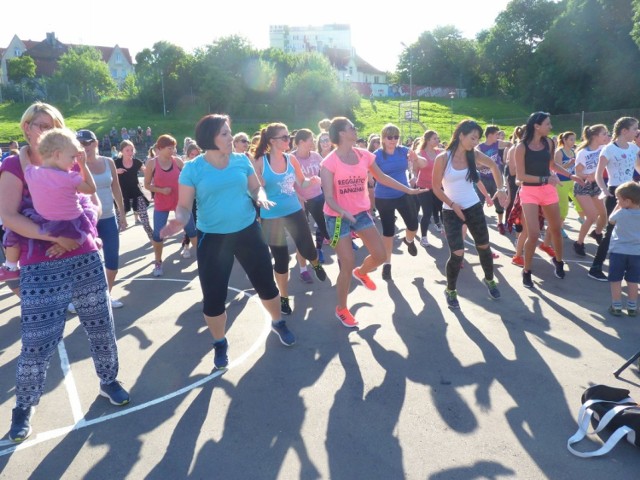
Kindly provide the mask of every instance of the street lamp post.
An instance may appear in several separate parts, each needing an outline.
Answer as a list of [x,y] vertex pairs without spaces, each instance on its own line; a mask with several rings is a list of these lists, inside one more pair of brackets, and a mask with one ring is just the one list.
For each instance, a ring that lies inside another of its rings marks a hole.
[[455,98],[456,92],[454,91],[450,91],[448,95],[449,95],[450,101],[450,135],[452,135],[453,131],[453,99]]
[[412,103],[412,94],[413,90],[412,77],[412,63],[413,65],[412,56],[412,51],[404,42],[400,42],[402,46],[406,48],[409,54],[409,79],[410,83],[409,100],[410,110],[411,114],[409,119],[410,125],[410,129],[409,136],[412,137],[412,124],[413,120]]
[[163,72],[162,70],[160,71],[161,81],[162,96],[163,102],[163,116],[166,117],[166,109],[165,92],[164,87]]

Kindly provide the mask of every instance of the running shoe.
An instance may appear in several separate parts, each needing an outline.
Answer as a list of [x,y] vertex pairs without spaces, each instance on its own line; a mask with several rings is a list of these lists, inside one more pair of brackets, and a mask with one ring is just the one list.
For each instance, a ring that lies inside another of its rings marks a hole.
[[524,259],[523,257],[518,255],[514,255],[511,262],[512,264],[522,268],[524,267]]
[[32,434],[32,428],[30,423],[32,415],[35,411],[34,407],[23,408],[19,407],[15,407],[12,411],[12,418],[9,436],[10,440],[16,443],[22,442]]
[[608,312],[614,316],[618,316],[616,317],[622,316],[622,310],[619,308],[617,308],[612,305],[610,305],[608,311]]
[[294,345],[296,340],[294,335],[288,328],[286,324],[285,320],[280,320],[276,322],[272,322],[271,330],[277,335],[282,344],[286,346],[290,346]]
[[287,297],[282,297],[281,295],[281,313],[285,315],[290,315],[292,314],[292,310],[289,303],[289,298]]
[[436,231],[439,233],[441,233],[443,231],[443,227],[441,223],[436,223],[435,226]]
[[586,253],[584,243],[580,244],[577,240],[573,243],[573,247],[576,254],[580,256],[586,256]]
[[358,326],[358,322],[352,315],[347,308],[339,309],[336,307],[335,313],[336,317],[345,327],[349,328],[353,328]]
[[459,309],[460,307],[459,302],[457,298],[457,291],[455,290],[451,290],[445,289],[444,292],[446,298],[447,304],[450,309]]
[[501,235],[505,235],[506,233],[506,228],[504,223],[498,223],[497,228],[498,226],[498,230]]
[[561,229],[561,235],[563,239],[565,239],[569,238],[568,235],[564,229]]
[[565,279],[564,262],[562,261],[557,261],[555,257],[553,258],[552,259],[552,263],[554,267],[554,273],[556,277],[560,279]]
[[524,287],[530,289],[534,288],[534,285],[532,279],[532,274],[531,270],[527,271],[526,272],[523,268],[522,275],[522,282]]
[[313,269],[314,273],[316,277],[319,281],[323,282],[327,279],[327,275],[326,272],[323,267],[319,262],[317,265],[311,265]]
[[408,253],[412,256],[417,256],[418,253],[417,248],[415,241],[409,242],[407,241],[406,236],[403,241],[404,244],[407,245]]
[[637,315],[637,309],[629,308],[627,308],[627,315],[630,317],[636,317]]
[[214,367],[217,369],[225,369],[228,365],[228,354],[227,356],[228,348],[228,342],[226,338],[222,339],[213,343],[214,353]]
[[499,254],[496,253],[492,251],[492,258],[495,259],[499,258]]
[[384,264],[382,270],[382,279],[386,281],[390,280],[392,279],[391,274],[391,264]]
[[110,403],[114,405],[120,406],[125,405],[130,402],[130,398],[128,392],[124,389],[119,381],[114,381],[108,384],[101,384],[100,387],[99,394],[104,397],[109,399]]
[[376,287],[377,288],[375,284],[367,274],[361,274],[359,269],[357,266],[352,272],[353,277],[369,290],[376,290]]
[[425,247],[429,247],[430,246],[426,235],[422,237],[420,242],[421,246]]
[[605,282],[608,280],[607,276],[603,273],[601,269],[592,267],[589,271],[587,276],[598,281]]
[[122,302],[116,299],[110,298],[110,302],[112,309],[118,309],[123,307],[124,305]]
[[599,246],[603,239],[603,234],[601,233],[597,233],[596,230],[592,230],[588,235],[595,240]]
[[182,254],[182,258],[186,259],[190,259],[192,255],[191,256],[191,251],[190,247],[186,246],[183,249]]
[[154,264],[154,268],[152,274],[155,277],[159,277],[163,276],[162,262],[155,262]]
[[310,273],[306,270],[302,271],[299,276],[301,281],[304,283],[308,284],[312,284],[313,282],[313,278],[312,278]]
[[5,281],[9,280],[18,279],[20,276],[20,269],[18,268],[14,269],[10,268],[5,265],[1,265],[3,266],[0,266],[0,281]]
[[483,279],[483,282],[487,288],[489,293],[489,298],[495,300],[500,299],[501,295],[497,287],[495,280],[491,280]]
[[555,257],[556,254],[555,251],[552,246],[544,244],[545,243],[540,243],[538,247],[538,248],[546,253],[551,257]]

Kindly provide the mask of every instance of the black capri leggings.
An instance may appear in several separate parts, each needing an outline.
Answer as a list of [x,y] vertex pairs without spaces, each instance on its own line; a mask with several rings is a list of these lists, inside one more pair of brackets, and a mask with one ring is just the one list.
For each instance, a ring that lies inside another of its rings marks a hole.
[[198,237],[197,260],[199,277],[204,300],[203,313],[208,316],[217,316],[224,313],[230,275],[235,257],[243,268],[261,300],[269,300],[275,298],[279,293],[272,272],[269,250],[264,240],[259,223],[255,222],[246,228],[238,232],[227,234],[215,234],[198,231]]
[[391,199],[375,198],[375,205],[380,217],[384,237],[393,237],[395,233],[395,210],[399,212],[408,231],[418,231],[418,215],[415,200],[405,193],[402,197]]
[[[322,239],[329,239],[329,235],[327,231],[323,210],[324,204],[324,195],[322,194],[318,196],[305,201],[305,205],[306,209],[311,215],[317,225],[318,229],[316,232],[316,248],[322,248]],[[319,239],[318,233],[321,235]]]
[[299,253],[306,259],[310,261],[314,261],[318,259],[318,254],[314,244],[306,217],[302,209],[286,216],[272,219],[262,219],[262,226],[266,241],[271,251],[274,261],[274,266],[273,268],[276,273],[283,274],[288,272],[289,256],[285,230],[289,233],[293,240]]

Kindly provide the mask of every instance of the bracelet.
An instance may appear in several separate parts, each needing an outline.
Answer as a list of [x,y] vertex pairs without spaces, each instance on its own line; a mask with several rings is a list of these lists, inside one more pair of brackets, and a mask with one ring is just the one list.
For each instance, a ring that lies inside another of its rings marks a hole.
[[497,191],[500,192],[506,193],[507,191],[507,187],[505,186],[503,186],[499,188],[498,187]]
[[548,179],[549,177],[544,176],[540,176],[539,179],[541,185],[547,185],[548,183]]

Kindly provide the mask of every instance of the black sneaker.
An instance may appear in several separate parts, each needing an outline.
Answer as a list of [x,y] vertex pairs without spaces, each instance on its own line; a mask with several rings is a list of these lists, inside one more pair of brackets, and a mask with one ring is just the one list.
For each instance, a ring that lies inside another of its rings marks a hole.
[[114,405],[121,406],[125,405],[129,403],[130,399],[128,392],[124,389],[119,381],[114,381],[108,384],[101,384],[100,387],[99,394],[104,397],[109,399],[110,403]]
[[589,271],[587,276],[598,281],[605,282],[608,280],[607,276],[600,269],[592,267]]
[[292,310],[289,303],[289,298],[287,297],[281,297],[281,313],[285,315],[290,315],[292,314]]
[[25,409],[16,406],[12,411],[12,418],[9,436],[10,440],[16,443],[22,442],[31,435],[32,429],[30,422],[32,416],[35,411],[35,407],[29,407]]
[[522,282],[524,287],[532,289],[534,286],[532,279],[532,274],[531,270],[526,272],[523,268],[522,275]]
[[576,241],[573,243],[573,247],[576,254],[580,256],[586,256],[586,253],[584,243],[582,243],[582,244]]
[[554,273],[556,277],[560,279],[565,279],[564,262],[562,261],[557,261],[554,256],[554,258],[552,258],[552,263],[554,267]]
[[408,252],[411,256],[417,256],[418,252],[417,247],[415,243],[415,241],[409,242],[407,241],[406,236],[403,241],[407,246]]
[[216,369],[225,369],[228,365],[228,357],[227,353],[228,349],[228,342],[226,338],[221,340],[213,343],[214,353],[214,365]]
[[293,333],[289,330],[286,324],[285,320],[280,320],[276,322],[272,322],[271,330],[278,335],[279,339],[283,345],[287,346],[291,346],[295,344],[295,337]]
[[622,315],[622,310],[619,308],[617,308],[612,305],[611,305],[608,310],[610,314],[611,314],[614,316],[618,316],[618,317]]
[[382,270],[382,279],[385,280],[390,280],[392,279],[391,274],[391,264],[384,264]]
[[603,239],[603,235],[602,233],[598,233],[594,230],[593,230],[589,233],[589,237],[593,238],[599,246],[602,241]]
[[446,298],[447,304],[450,309],[459,309],[460,307],[459,302],[457,298],[457,291],[455,290],[451,290],[445,289],[444,293]]
[[319,281],[323,281],[323,282],[327,279],[327,275],[326,272],[323,267],[319,262],[317,265],[312,265],[313,270],[316,277]]
[[500,299],[501,295],[497,287],[495,280],[491,280],[483,279],[483,282],[487,288],[489,293],[489,298],[495,300]]

